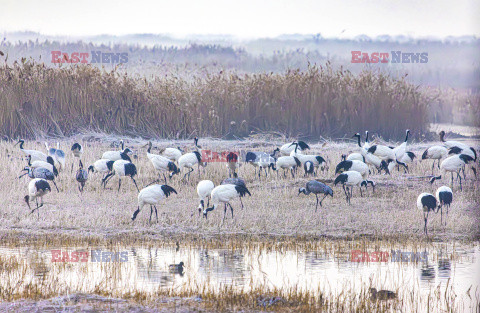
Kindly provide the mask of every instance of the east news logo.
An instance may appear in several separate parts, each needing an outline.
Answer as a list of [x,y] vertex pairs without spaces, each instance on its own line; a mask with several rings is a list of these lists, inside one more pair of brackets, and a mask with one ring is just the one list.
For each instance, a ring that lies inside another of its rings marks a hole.
[[370,54],[366,52],[358,51],[351,51],[352,56],[351,63],[414,63],[428,63],[428,52],[414,53],[406,53],[399,51],[391,51],[391,55],[387,52],[374,52]]
[[119,63],[128,63],[128,52],[116,53],[106,53],[99,51],[91,51],[91,55],[87,52],[74,52],[70,54],[66,52],[58,51],[51,51],[51,55],[52,57],[51,62],[56,64],[61,63],[89,63],[93,64],[108,63],[112,64]]

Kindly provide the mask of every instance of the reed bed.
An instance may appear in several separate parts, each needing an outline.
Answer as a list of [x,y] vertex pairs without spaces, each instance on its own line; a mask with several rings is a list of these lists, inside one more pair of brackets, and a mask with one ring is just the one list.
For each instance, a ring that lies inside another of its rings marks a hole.
[[32,139],[49,136],[71,136],[88,130],[100,132],[152,138],[187,138],[192,135],[221,137],[227,134],[241,136],[263,131],[277,131],[288,135],[318,138],[322,136],[330,137],[341,136],[365,129],[382,134],[386,139],[402,137],[406,128],[415,129],[417,134],[422,134],[427,128],[427,111],[431,98],[424,95],[417,86],[410,84],[404,79],[395,79],[381,72],[364,71],[357,75],[342,69],[335,70],[328,62],[325,66],[311,66],[305,71],[289,70],[281,74],[248,74],[240,75],[223,71],[196,76],[186,79],[175,76],[160,76],[151,80],[130,77],[115,70],[107,71],[87,65],[52,68],[32,60],[23,60],[12,65],[4,64],[0,67],[0,134],[12,138],[24,137]]

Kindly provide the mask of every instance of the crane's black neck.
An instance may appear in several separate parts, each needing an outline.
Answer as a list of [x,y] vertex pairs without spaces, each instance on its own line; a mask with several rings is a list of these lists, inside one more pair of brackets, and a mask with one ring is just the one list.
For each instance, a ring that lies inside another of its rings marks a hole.
[[407,142],[409,135],[409,131],[407,131],[406,134],[405,142]]
[[365,142],[368,143],[369,143],[369,133],[370,132],[366,131],[366,137]]
[[357,134],[355,135],[357,138],[358,142],[358,146],[361,147],[360,137],[361,136]]

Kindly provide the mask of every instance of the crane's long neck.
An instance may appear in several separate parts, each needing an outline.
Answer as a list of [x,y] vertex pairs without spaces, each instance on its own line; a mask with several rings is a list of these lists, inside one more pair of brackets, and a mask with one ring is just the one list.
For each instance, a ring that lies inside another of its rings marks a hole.
[[360,135],[355,136],[357,137],[358,142],[358,146],[361,147],[360,136]]
[[409,136],[409,132],[407,131],[405,140],[405,144],[407,141]]
[[368,143],[369,143],[369,133],[370,132],[366,131],[366,137],[365,142]]
[[23,144],[24,146],[24,142],[22,139],[20,142],[20,146],[19,146],[22,151],[24,149]]

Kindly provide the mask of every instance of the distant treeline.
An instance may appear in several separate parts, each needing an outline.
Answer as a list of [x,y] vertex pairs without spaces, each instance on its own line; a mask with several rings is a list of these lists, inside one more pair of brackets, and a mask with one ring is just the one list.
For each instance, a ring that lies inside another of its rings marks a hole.
[[293,136],[303,136],[311,138],[349,136],[367,129],[386,138],[400,139],[407,128],[414,129],[417,135],[425,133],[428,125],[427,111],[431,100],[421,89],[403,79],[397,79],[375,71],[364,71],[357,75],[345,70],[335,70],[327,62],[327,66],[311,66],[304,70],[289,70],[279,74],[237,74],[223,72],[186,78],[171,76],[159,76],[152,80],[132,77],[114,70],[106,71],[90,65],[79,65],[59,68],[49,67],[44,64],[25,59],[12,65],[0,65],[0,133],[11,138],[25,137],[30,138],[51,135],[71,135],[87,130],[151,137],[182,138],[194,135],[222,137],[231,129],[231,122],[235,120],[237,127],[234,134],[241,136],[263,131],[277,131]]
[[[124,62],[118,69],[132,75],[138,74],[143,77],[149,78],[162,75],[173,75],[185,78],[227,70],[234,70],[239,73],[282,73],[290,69],[306,70],[310,64],[325,64],[328,60],[334,68],[342,67],[356,74],[366,69],[378,70],[394,77],[402,77],[407,75],[407,80],[417,84],[471,89],[476,91],[480,90],[480,38],[453,38],[446,40],[436,40],[381,37],[374,39],[366,37],[359,37],[355,39],[327,39],[320,36],[286,36],[274,39],[260,39],[242,42],[226,41],[206,38],[193,41],[179,40],[163,36],[149,35],[134,35],[123,37],[113,37],[107,36],[90,38],[93,41],[79,41],[75,42],[44,40],[24,40],[36,34],[23,34],[8,35],[0,44],[0,51],[4,52],[10,64],[23,58],[44,62],[48,66],[59,66],[52,62],[52,51],[61,51],[69,54],[97,52],[119,54],[128,54],[128,62]],[[352,51],[359,51],[367,53],[390,53],[395,50],[404,53],[423,53],[428,55],[428,63],[398,64],[386,63],[374,64],[352,63]],[[118,64],[107,63],[98,63],[94,66],[112,69]],[[13,41],[16,37],[25,41]]]

